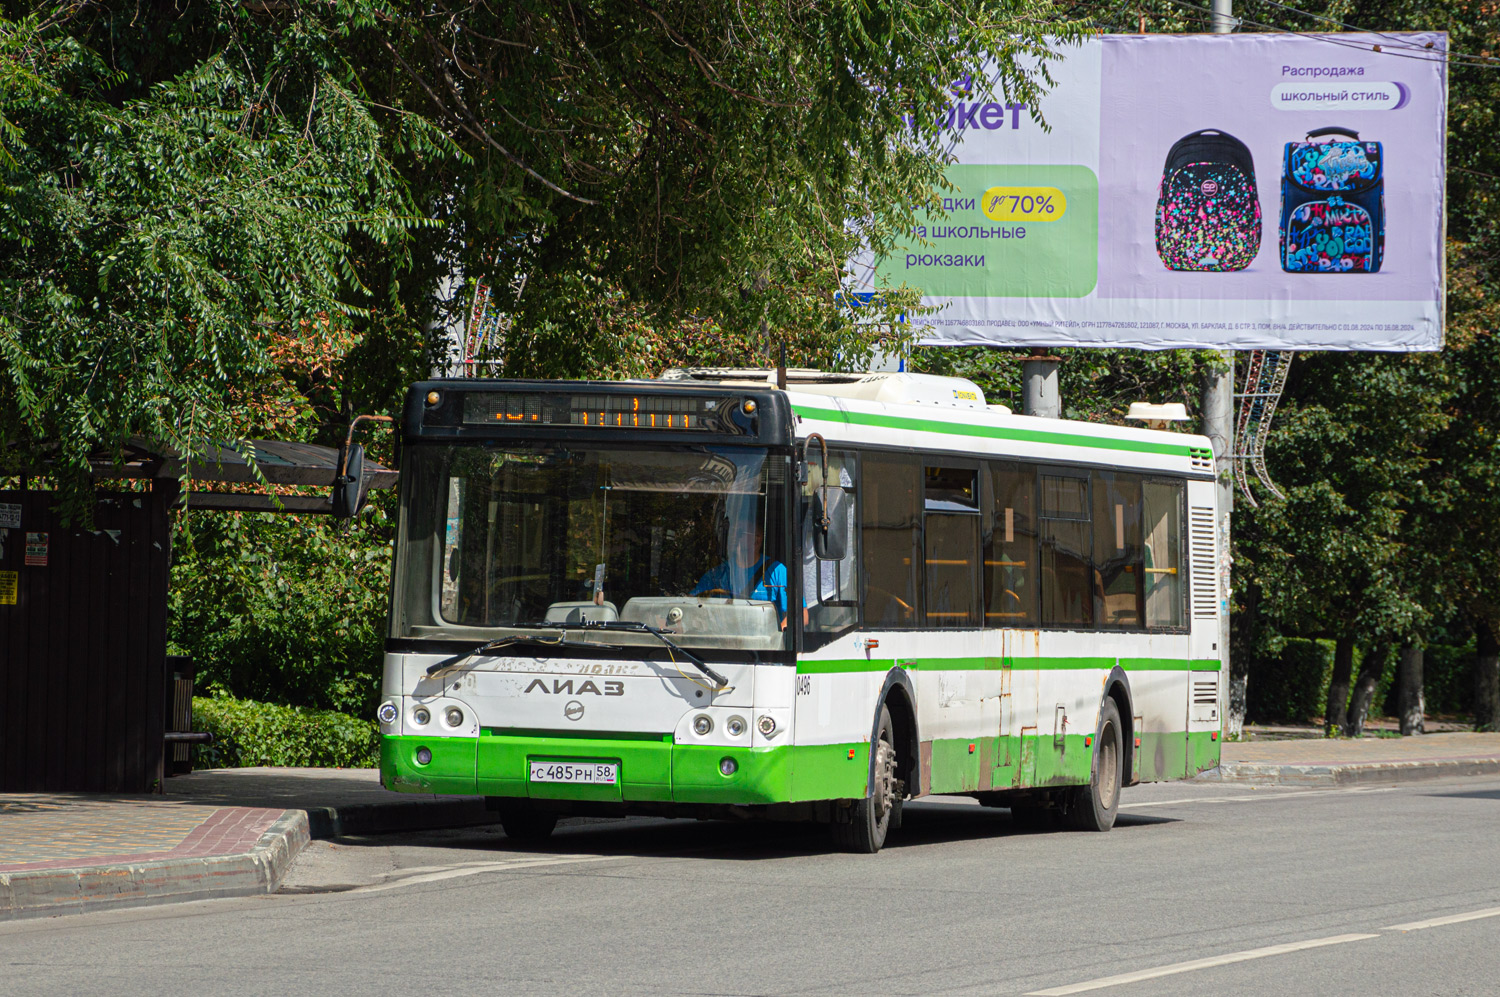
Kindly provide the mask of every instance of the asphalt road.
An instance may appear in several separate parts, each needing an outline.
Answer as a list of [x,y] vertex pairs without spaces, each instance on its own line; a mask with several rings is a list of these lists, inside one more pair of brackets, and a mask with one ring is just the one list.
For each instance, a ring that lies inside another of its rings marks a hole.
[[562,828],[545,850],[513,850],[497,830],[314,842],[279,895],[0,923],[0,994],[108,993],[121,995],[435,992],[473,994],[1100,994],[1109,997],[1202,994],[1500,994],[1500,779],[1470,779],[1341,790],[1298,790],[1171,784],[1127,790],[1119,825],[1109,834],[1018,831],[1006,812],[948,800],[911,805],[899,838],[874,857],[832,853],[817,828],[646,819]]

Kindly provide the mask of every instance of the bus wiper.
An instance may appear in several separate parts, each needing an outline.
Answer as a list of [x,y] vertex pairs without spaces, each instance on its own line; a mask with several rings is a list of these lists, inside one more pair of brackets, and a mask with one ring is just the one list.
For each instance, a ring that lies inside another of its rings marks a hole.
[[[509,635],[484,642],[469,651],[435,663],[426,669],[426,675],[433,676],[440,672],[455,668],[475,657],[516,643],[530,643],[548,646],[581,646],[576,642],[569,641],[560,633],[554,638],[532,634]],[[544,624],[549,627],[553,624]]]
[[719,685],[715,692],[725,692],[732,688],[725,677],[709,666],[700,657],[677,644],[669,638],[665,630],[640,622],[614,621],[583,621],[578,623],[550,623],[542,625],[564,630],[603,630],[646,633],[653,635],[672,651],[680,654],[691,663],[702,673]]

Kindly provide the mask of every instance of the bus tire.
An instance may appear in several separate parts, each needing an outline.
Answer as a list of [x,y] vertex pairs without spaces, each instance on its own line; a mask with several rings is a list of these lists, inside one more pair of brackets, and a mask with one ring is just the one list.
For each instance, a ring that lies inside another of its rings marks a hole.
[[1092,831],[1107,831],[1115,824],[1122,785],[1122,731],[1120,715],[1113,699],[1106,697],[1101,708],[1091,760],[1090,784],[1072,789],[1065,813],[1065,825],[1073,830]]
[[538,810],[524,803],[509,803],[499,806],[499,819],[507,837],[519,843],[528,844],[540,843],[548,839],[554,830],[558,820],[558,813]]
[[874,756],[873,774],[866,797],[853,802],[846,822],[839,821],[837,815],[830,827],[834,843],[840,850],[862,854],[874,854],[882,848],[892,827],[899,826],[902,791],[897,778],[897,758],[893,726],[888,708],[882,703],[872,749]]

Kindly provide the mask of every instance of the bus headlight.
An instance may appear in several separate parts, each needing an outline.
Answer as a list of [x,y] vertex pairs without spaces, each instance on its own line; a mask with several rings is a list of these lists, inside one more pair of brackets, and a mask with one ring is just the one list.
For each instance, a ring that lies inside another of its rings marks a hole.
[[427,708],[420,706],[414,709],[412,716],[414,724],[420,726],[424,726],[430,722],[431,716]]
[[694,719],[693,725],[693,729],[696,734],[700,736],[705,736],[712,731],[713,723],[711,718],[706,715],[700,715]]
[[458,707],[449,707],[445,713],[445,721],[449,727],[457,728],[464,722],[464,714]]
[[419,747],[415,753],[415,759],[418,765],[426,766],[432,762],[432,753],[430,749],[425,747]]
[[380,705],[377,711],[377,717],[380,722],[388,725],[395,723],[399,715],[399,711],[393,703],[387,702]]
[[739,737],[746,731],[746,724],[743,718],[736,716],[731,716],[726,723],[726,731],[732,737]]
[[758,719],[757,724],[759,732],[765,737],[769,737],[776,731],[777,727],[775,719],[768,715],[761,715]]

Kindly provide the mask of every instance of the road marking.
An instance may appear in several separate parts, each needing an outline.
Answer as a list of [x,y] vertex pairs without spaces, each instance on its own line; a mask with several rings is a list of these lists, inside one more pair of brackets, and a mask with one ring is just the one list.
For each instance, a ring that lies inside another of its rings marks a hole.
[[1280,801],[1330,794],[1353,794],[1382,793],[1395,791],[1398,787],[1351,787],[1346,788],[1319,790],[1278,789],[1253,795],[1187,798],[1121,804],[1119,809],[1137,809],[1146,807],[1176,805],[1195,803],[1251,802]]
[[1491,908],[1420,921],[1390,926],[1382,930],[1393,931],[1410,931],[1492,917],[1500,916],[1500,907]]
[[1026,997],[1058,997],[1183,973],[1309,949],[1380,937],[1375,934],[1345,934],[1270,946],[1116,975],[1061,987],[1031,992]]
[[356,888],[345,893],[368,893],[492,872],[512,871],[551,866],[576,864],[630,857],[622,855],[543,855],[523,857],[497,862],[475,862],[446,867],[418,867],[398,873],[395,878],[379,883]]

